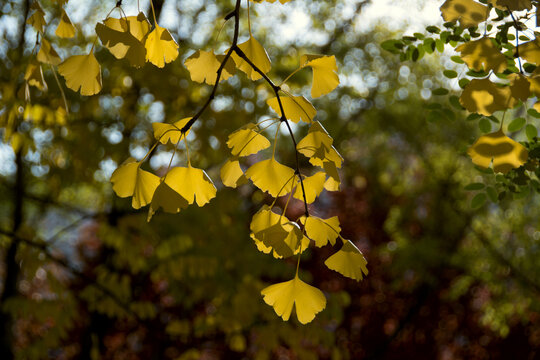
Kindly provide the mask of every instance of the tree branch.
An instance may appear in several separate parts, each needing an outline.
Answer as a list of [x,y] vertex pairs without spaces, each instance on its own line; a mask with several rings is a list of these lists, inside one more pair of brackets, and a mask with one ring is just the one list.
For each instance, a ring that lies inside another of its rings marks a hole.
[[186,133],[200,117],[214,99],[221,77],[222,72],[228,60],[231,56],[233,51],[241,58],[249,64],[255,71],[261,75],[266,82],[270,85],[276,96],[279,106],[281,112],[281,116],[280,120],[286,124],[289,133],[295,149],[295,154],[296,166],[295,173],[298,177],[300,181],[304,204],[305,216],[308,217],[309,213],[308,206],[303,179],[300,170],[299,154],[297,148],[297,143],[294,134],[286,117],[279,92],[281,89],[260,69],[255,65],[237,45],[238,41],[239,31],[240,9],[241,0],[237,0],[234,11],[230,12],[225,17],[225,21],[233,17],[234,17],[235,25],[233,38],[231,46],[227,52],[217,71],[215,83],[207,100],[200,110],[188,122],[181,130],[182,135]]

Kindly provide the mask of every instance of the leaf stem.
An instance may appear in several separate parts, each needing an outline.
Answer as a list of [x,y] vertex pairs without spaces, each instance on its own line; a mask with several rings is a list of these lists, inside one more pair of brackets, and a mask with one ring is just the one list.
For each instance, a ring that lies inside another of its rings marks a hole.
[[275,157],[275,153],[277,145],[277,138],[279,131],[280,125],[281,127],[281,122],[279,122],[275,132],[273,148],[272,159],[276,158]]

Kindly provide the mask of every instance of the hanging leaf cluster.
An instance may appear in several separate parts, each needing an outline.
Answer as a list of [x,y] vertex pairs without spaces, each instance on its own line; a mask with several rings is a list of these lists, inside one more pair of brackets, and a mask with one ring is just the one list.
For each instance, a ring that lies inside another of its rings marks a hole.
[[[129,158],[115,170],[111,177],[112,188],[118,197],[129,198],[134,209],[148,207],[148,222],[159,212],[178,213],[192,205],[203,207],[218,195],[214,182],[204,170],[191,161],[188,136],[196,121],[204,121],[204,113],[214,98],[220,83],[234,76],[245,76],[252,81],[265,81],[272,94],[266,100],[270,116],[260,121],[248,123],[229,134],[227,144],[231,154],[221,167],[221,181],[223,185],[234,188],[250,182],[262,192],[267,193],[272,202],[264,205],[253,217],[250,226],[250,236],[256,249],[277,259],[296,257],[296,272],[291,280],[269,286],[261,291],[263,299],[284,320],[288,320],[294,308],[298,320],[303,324],[310,322],[326,305],[326,298],[321,290],[301,280],[299,266],[302,254],[311,247],[337,246],[338,250],[325,261],[326,267],[359,282],[368,272],[364,255],[353,242],[342,237],[340,223],[338,217],[320,218],[310,214],[310,207],[324,191],[338,191],[341,183],[339,173],[344,161],[335,147],[332,138],[321,123],[316,120],[317,110],[305,95],[292,93],[286,82],[299,72],[311,72],[310,97],[317,98],[328,94],[340,84],[336,57],[330,55],[304,54],[297,59],[297,68],[278,85],[271,78],[272,62],[265,48],[252,34],[250,25],[246,41],[239,25],[243,11],[241,1],[237,0],[234,11],[224,17],[234,23],[234,35],[227,50],[221,54],[214,49],[199,49],[185,59],[185,64],[192,81],[211,86],[210,96],[197,113],[179,116],[180,120],[152,124],[155,143],[142,159]],[[169,31],[158,24],[152,3],[153,25],[143,12],[127,16],[119,1],[104,19],[95,26],[96,40],[88,54],[73,55],[62,61],[52,44],[52,40],[45,37],[45,29],[49,24],[39,3],[35,0],[28,22],[36,30],[39,50],[28,66],[25,77],[28,95],[30,85],[44,91],[47,87],[43,75],[42,64],[48,64],[64,78],[67,87],[85,96],[97,95],[102,89],[101,67],[93,53],[98,42],[118,60],[126,61],[136,69],[150,63],[160,68],[175,60],[179,54],[179,46]],[[158,173],[150,172],[145,165],[152,153],[164,150],[173,153],[166,171]],[[294,148],[294,163],[286,165],[277,152],[280,131],[287,133]],[[56,36],[70,39],[77,31],[61,3]],[[304,214],[297,218],[289,218],[286,211],[293,198],[303,202]],[[290,122],[298,124],[303,136],[297,140],[298,133],[293,132]],[[172,166],[175,155],[184,158],[182,165]],[[286,205],[276,202],[282,197]],[[282,5],[289,0],[279,0]],[[310,166],[300,167],[301,162]]]

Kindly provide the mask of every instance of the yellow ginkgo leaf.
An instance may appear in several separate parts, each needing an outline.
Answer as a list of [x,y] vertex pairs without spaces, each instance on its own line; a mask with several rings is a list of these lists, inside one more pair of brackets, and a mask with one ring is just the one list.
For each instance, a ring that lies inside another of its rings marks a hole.
[[254,154],[269,147],[270,147],[270,141],[263,135],[257,131],[258,129],[255,124],[250,123],[230,134],[228,138],[227,145],[231,150],[232,155],[242,157]]
[[513,74],[508,75],[508,80],[510,80],[510,87],[511,95],[514,100],[511,104],[511,108],[517,105],[519,100],[523,102],[527,100],[531,95],[531,84],[528,79],[528,78],[521,74],[511,73]]
[[267,253],[273,250],[273,255],[277,258],[288,257],[303,251],[309,247],[309,240],[305,237],[297,224],[290,221],[285,216],[281,216],[273,212],[269,206],[265,205],[254,215],[250,225],[251,237],[255,242],[259,251]]
[[41,38],[41,44],[40,49],[37,55],[37,60],[44,63],[56,66],[62,62],[62,60],[58,54],[48,41],[44,38]]
[[457,47],[456,50],[461,53],[461,59],[467,64],[469,68],[478,71],[489,71],[493,70],[495,73],[499,73],[503,71],[507,68],[507,59],[494,44],[492,39],[488,37],[484,37],[481,39],[467,42]]
[[310,158],[309,162],[316,166],[323,167],[325,162],[333,162],[337,168],[341,168],[343,159],[336,149],[332,146],[333,140],[319,122],[315,121],[311,126],[307,134],[297,145],[297,150],[305,156]]
[[31,8],[35,10],[31,16],[27,19],[26,23],[30,25],[38,32],[43,33],[44,28],[47,24],[45,20],[45,14],[43,10],[37,1],[33,1]]
[[334,245],[338,236],[341,231],[340,224],[339,220],[337,216],[328,219],[324,219],[313,216],[306,217],[302,216],[299,220],[304,226],[307,236],[314,241],[316,246],[319,247],[325,246],[329,242]]
[[146,54],[146,60],[158,67],[163,68],[165,64],[174,61],[178,55],[178,45],[166,28],[162,28],[157,23],[155,27],[148,35],[145,42]]
[[[303,121],[307,123],[311,123],[316,114],[316,110],[313,106],[305,97],[301,96],[294,96],[292,97],[280,97],[285,114],[286,118],[296,123]],[[267,99],[267,103],[280,117],[282,116],[277,97],[274,97],[268,100]]]
[[535,64],[540,65],[540,38],[535,38],[537,39],[522,44],[518,46],[514,53],[517,57],[519,51],[519,56],[529,62]]
[[363,277],[368,275],[367,263],[361,251],[349,240],[345,240],[341,249],[326,260],[325,265],[330,269],[336,271],[345,276],[358,281],[362,280]]
[[295,307],[297,317],[300,323],[306,324],[312,321],[317,313],[323,310],[326,306],[326,299],[323,293],[318,289],[304,282],[296,275],[294,279],[289,281],[276,284],[269,286],[261,291],[265,302],[269,305],[273,307],[277,315],[287,322],[292,312],[293,306]]
[[[175,145],[183,138],[181,133],[181,129],[193,118],[189,117],[177,121],[173,124],[159,123],[153,123],[152,125],[155,139],[159,141],[165,145],[170,142],[171,144]],[[186,137],[189,133],[190,129],[185,134]]]
[[291,168],[281,164],[273,158],[258,162],[253,165],[246,171],[245,176],[252,181],[254,185],[263,191],[267,192],[274,197],[283,196],[291,191],[293,184],[293,178],[296,172]]
[[[209,85],[214,85],[216,80],[218,70],[221,65],[221,63],[224,59],[225,55],[220,55],[216,56],[213,51],[208,52],[199,50],[186,59],[184,63],[190,74],[192,80],[201,83],[205,82]],[[223,69],[221,74],[220,81],[225,80],[234,75],[235,67],[233,60],[230,57]]]
[[56,35],[62,38],[70,38],[74,37],[76,30],[70,19],[64,9],[62,9],[61,19],[57,28],[55,32]]
[[[254,37],[250,36],[248,40],[242,44],[238,44],[238,46],[251,62],[261,70],[265,75],[271,68],[271,63],[267,53],[263,47]],[[259,80],[262,76],[252,68],[250,64],[240,57],[234,52],[232,55],[237,68],[246,73],[251,80]]]
[[533,7],[532,6],[531,0],[489,0],[489,3],[494,6],[501,10],[519,11],[524,10],[529,10]]
[[531,75],[527,77],[528,82],[529,81],[530,85],[529,89],[531,93],[538,97],[540,96],[540,68],[537,68]]
[[136,209],[145,206],[152,201],[152,198],[161,180],[156,175],[140,169],[140,163],[130,158],[114,171],[111,177],[111,181],[113,185],[113,189],[118,196],[122,198],[132,196],[132,207]]
[[330,161],[327,161],[323,162],[323,167],[328,177],[324,185],[324,188],[328,191],[339,191],[341,182],[338,170],[335,163]]
[[487,20],[489,12],[489,7],[472,0],[448,0],[439,8],[445,21],[449,22],[454,21],[459,21],[461,25],[466,28],[476,26],[480,23]]
[[131,16],[124,18],[108,18],[101,23],[97,23],[95,30],[103,45],[118,59],[126,58],[132,66],[139,67],[143,66],[146,61],[146,49],[143,41],[150,29],[150,25],[144,13],[140,12],[137,16]]
[[[323,172],[318,172],[313,175],[303,179],[303,182],[306,198],[307,203],[310,204],[314,202],[316,198],[320,195],[324,188],[324,185],[326,181],[326,174]],[[298,182],[295,189],[293,196],[299,200],[304,201],[303,191],[300,182]]]
[[467,151],[474,164],[487,169],[493,160],[493,170],[496,172],[507,173],[511,170],[521,166],[528,160],[528,152],[526,148],[505,135],[501,129],[499,131],[481,136]]
[[187,200],[180,195],[171,188],[162,180],[154,192],[152,199],[149,209],[147,220],[149,222],[155,213],[159,208],[163,208],[164,212],[176,214],[181,210],[187,208],[189,204]]
[[314,98],[327,94],[336,88],[340,83],[337,71],[338,71],[335,56],[311,55],[306,54],[301,57],[300,61],[301,67],[311,67],[313,71],[313,76],[311,92],[311,96]]
[[66,79],[66,86],[74,91],[80,91],[81,95],[89,96],[99,93],[102,87],[101,69],[92,51],[87,55],[75,55],[68,58],[58,66],[59,73]]
[[256,242],[263,243],[264,247],[257,246],[262,252],[267,252],[267,249],[273,249],[276,255],[280,257],[287,257],[292,256],[294,252],[285,241],[289,235],[289,231],[283,225],[288,222],[288,219],[273,212],[269,207],[265,205],[253,216],[250,226],[252,237]]
[[237,158],[232,158],[227,160],[227,161],[222,167],[220,172],[222,183],[226,186],[234,188],[247,182],[247,181],[241,168],[239,162]]
[[189,163],[187,167],[175,167],[169,171],[165,178],[165,183],[191,204],[195,201],[199,207],[203,206],[216,196],[216,188],[213,183],[204,170],[192,167]]
[[487,78],[483,79],[473,79],[464,89],[460,98],[460,102],[468,111],[477,113],[488,116],[497,111],[504,110],[512,107],[513,101],[510,88],[506,86],[500,86],[492,82]]
[[25,79],[29,86],[33,86],[37,88],[42,91],[47,89],[47,85],[44,79],[42,69],[40,64],[36,60],[29,63],[25,73]]

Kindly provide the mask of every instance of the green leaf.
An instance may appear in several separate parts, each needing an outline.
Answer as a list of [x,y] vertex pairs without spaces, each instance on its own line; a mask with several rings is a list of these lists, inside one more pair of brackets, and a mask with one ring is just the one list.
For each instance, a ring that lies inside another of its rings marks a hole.
[[437,34],[440,33],[441,30],[438,27],[434,26],[427,26],[426,29],[428,32]]
[[486,190],[486,192],[489,198],[492,202],[498,202],[498,193],[495,188],[491,187],[487,187]]
[[452,79],[457,77],[457,72],[453,70],[444,70],[443,73],[444,76],[448,78]]
[[526,121],[524,118],[515,118],[508,126],[508,131],[510,132],[514,132],[518,131],[525,125]]
[[533,141],[535,137],[539,136],[537,130],[535,126],[531,124],[527,124],[525,128],[526,135],[529,140],[529,141]]
[[486,118],[482,118],[479,122],[479,124],[478,125],[480,130],[484,133],[489,133],[491,130],[491,125],[490,121]]
[[449,101],[452,106],[458,110],[462,110],[464,109],[461,104],[458,97],[454,95],[453,95],[449,97]]
[[432,94],[438,96],[446,95],[450,92],[447,89],[443,88],[438,88],[434,90],[433,89]]
[[436,48],[441,54],[444,50],[444,43],[441,39],[437,39],[435,42],[436,46]]
[[480,207],[484,205],[487,199],[486,194],[484,193],[480,193],[476,195],[475,195],[471,201],[471,208],[474,209],[480,208]]
[[472,113],[467,116],[466,121],[474,121],[479,119],[483,116],[481,115],[476,113]]
[[527,110],[528,115],[529,115],[535,118],[540,119],[540,113],[536,111],[537,110],[531,108]]
[[461,58],[460,56],[454,55],[456,56],[452,56],[451,59],[454,62],[460,64],[464,64],[464,62]]

